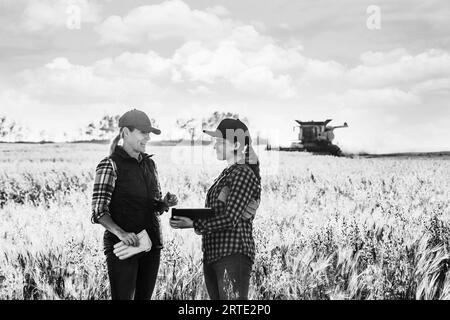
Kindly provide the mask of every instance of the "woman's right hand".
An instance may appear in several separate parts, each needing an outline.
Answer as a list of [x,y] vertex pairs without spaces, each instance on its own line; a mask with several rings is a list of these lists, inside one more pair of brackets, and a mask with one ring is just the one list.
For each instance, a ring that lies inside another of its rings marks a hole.
[[118,237],[125,245],[134,246],[138,246],[139,244],[139,240],[138,236],[134,233],[130,232],[131,233],[125,232],[121,232]]
[[163,201],[167,207],[172,207],[178,204],[178,199],[176,195],[169,192],[167,192],[163,200]]

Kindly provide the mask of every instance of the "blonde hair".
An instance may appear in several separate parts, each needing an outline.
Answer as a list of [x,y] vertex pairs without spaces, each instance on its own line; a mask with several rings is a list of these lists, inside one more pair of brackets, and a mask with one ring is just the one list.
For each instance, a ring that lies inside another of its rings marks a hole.
[[122,127],[117,135],[118,136],[115,136],[111,142],[109,151],[110,157],[113,154],[115,149],[119,143],[119,142],[123,137],[123,127]]

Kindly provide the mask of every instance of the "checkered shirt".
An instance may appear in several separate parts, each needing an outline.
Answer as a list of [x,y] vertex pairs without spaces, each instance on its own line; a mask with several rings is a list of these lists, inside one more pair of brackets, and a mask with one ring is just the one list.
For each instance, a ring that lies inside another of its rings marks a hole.
[[[225,169],[214,182],[208,191],[205,206],[213,209],[214,214],[210,218],[196,219],[194,222],[194,229],[198,232],[202,234],[202,248],[204,255],[204,263],[211,263],[231,254],[240,253],[247,255],[253,262],[255,254],[255,245],[252,233],[253,227],[253,218],[244,220],[243,215],[249,203],[252,199],[259,200],[261,192],[260,180],[255,175],[249,166],[244,164],[234,164]],[[229,192],[225,202],[219,199],[222,189],[228,186]]]

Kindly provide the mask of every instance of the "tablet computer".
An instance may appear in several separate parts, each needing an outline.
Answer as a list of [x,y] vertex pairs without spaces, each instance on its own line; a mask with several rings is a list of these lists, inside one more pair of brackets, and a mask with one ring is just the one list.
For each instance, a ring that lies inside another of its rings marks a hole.
[[187,217],[193,220],[201,218],[207,218],[212,216],[213,212],[214,211],[210,208],[172,208],[172,217],[177,216],[182,216]]

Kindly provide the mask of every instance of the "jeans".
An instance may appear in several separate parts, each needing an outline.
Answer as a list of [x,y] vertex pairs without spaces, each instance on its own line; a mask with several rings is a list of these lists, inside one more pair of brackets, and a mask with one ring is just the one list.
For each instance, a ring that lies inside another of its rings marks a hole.
[[160,263],[160,249],[153,249],[148,252],[143,252],[124,260],[121,260],[116,257],[114,253],[108,250],[106,257],[112,300],[150,300],[155,286]]
[[206,287],[211,300],[236,300],[247,300],[252,267],[253,264],[250,258],[242,254],[232,254],[209,264],[204,264],[203,268]]

